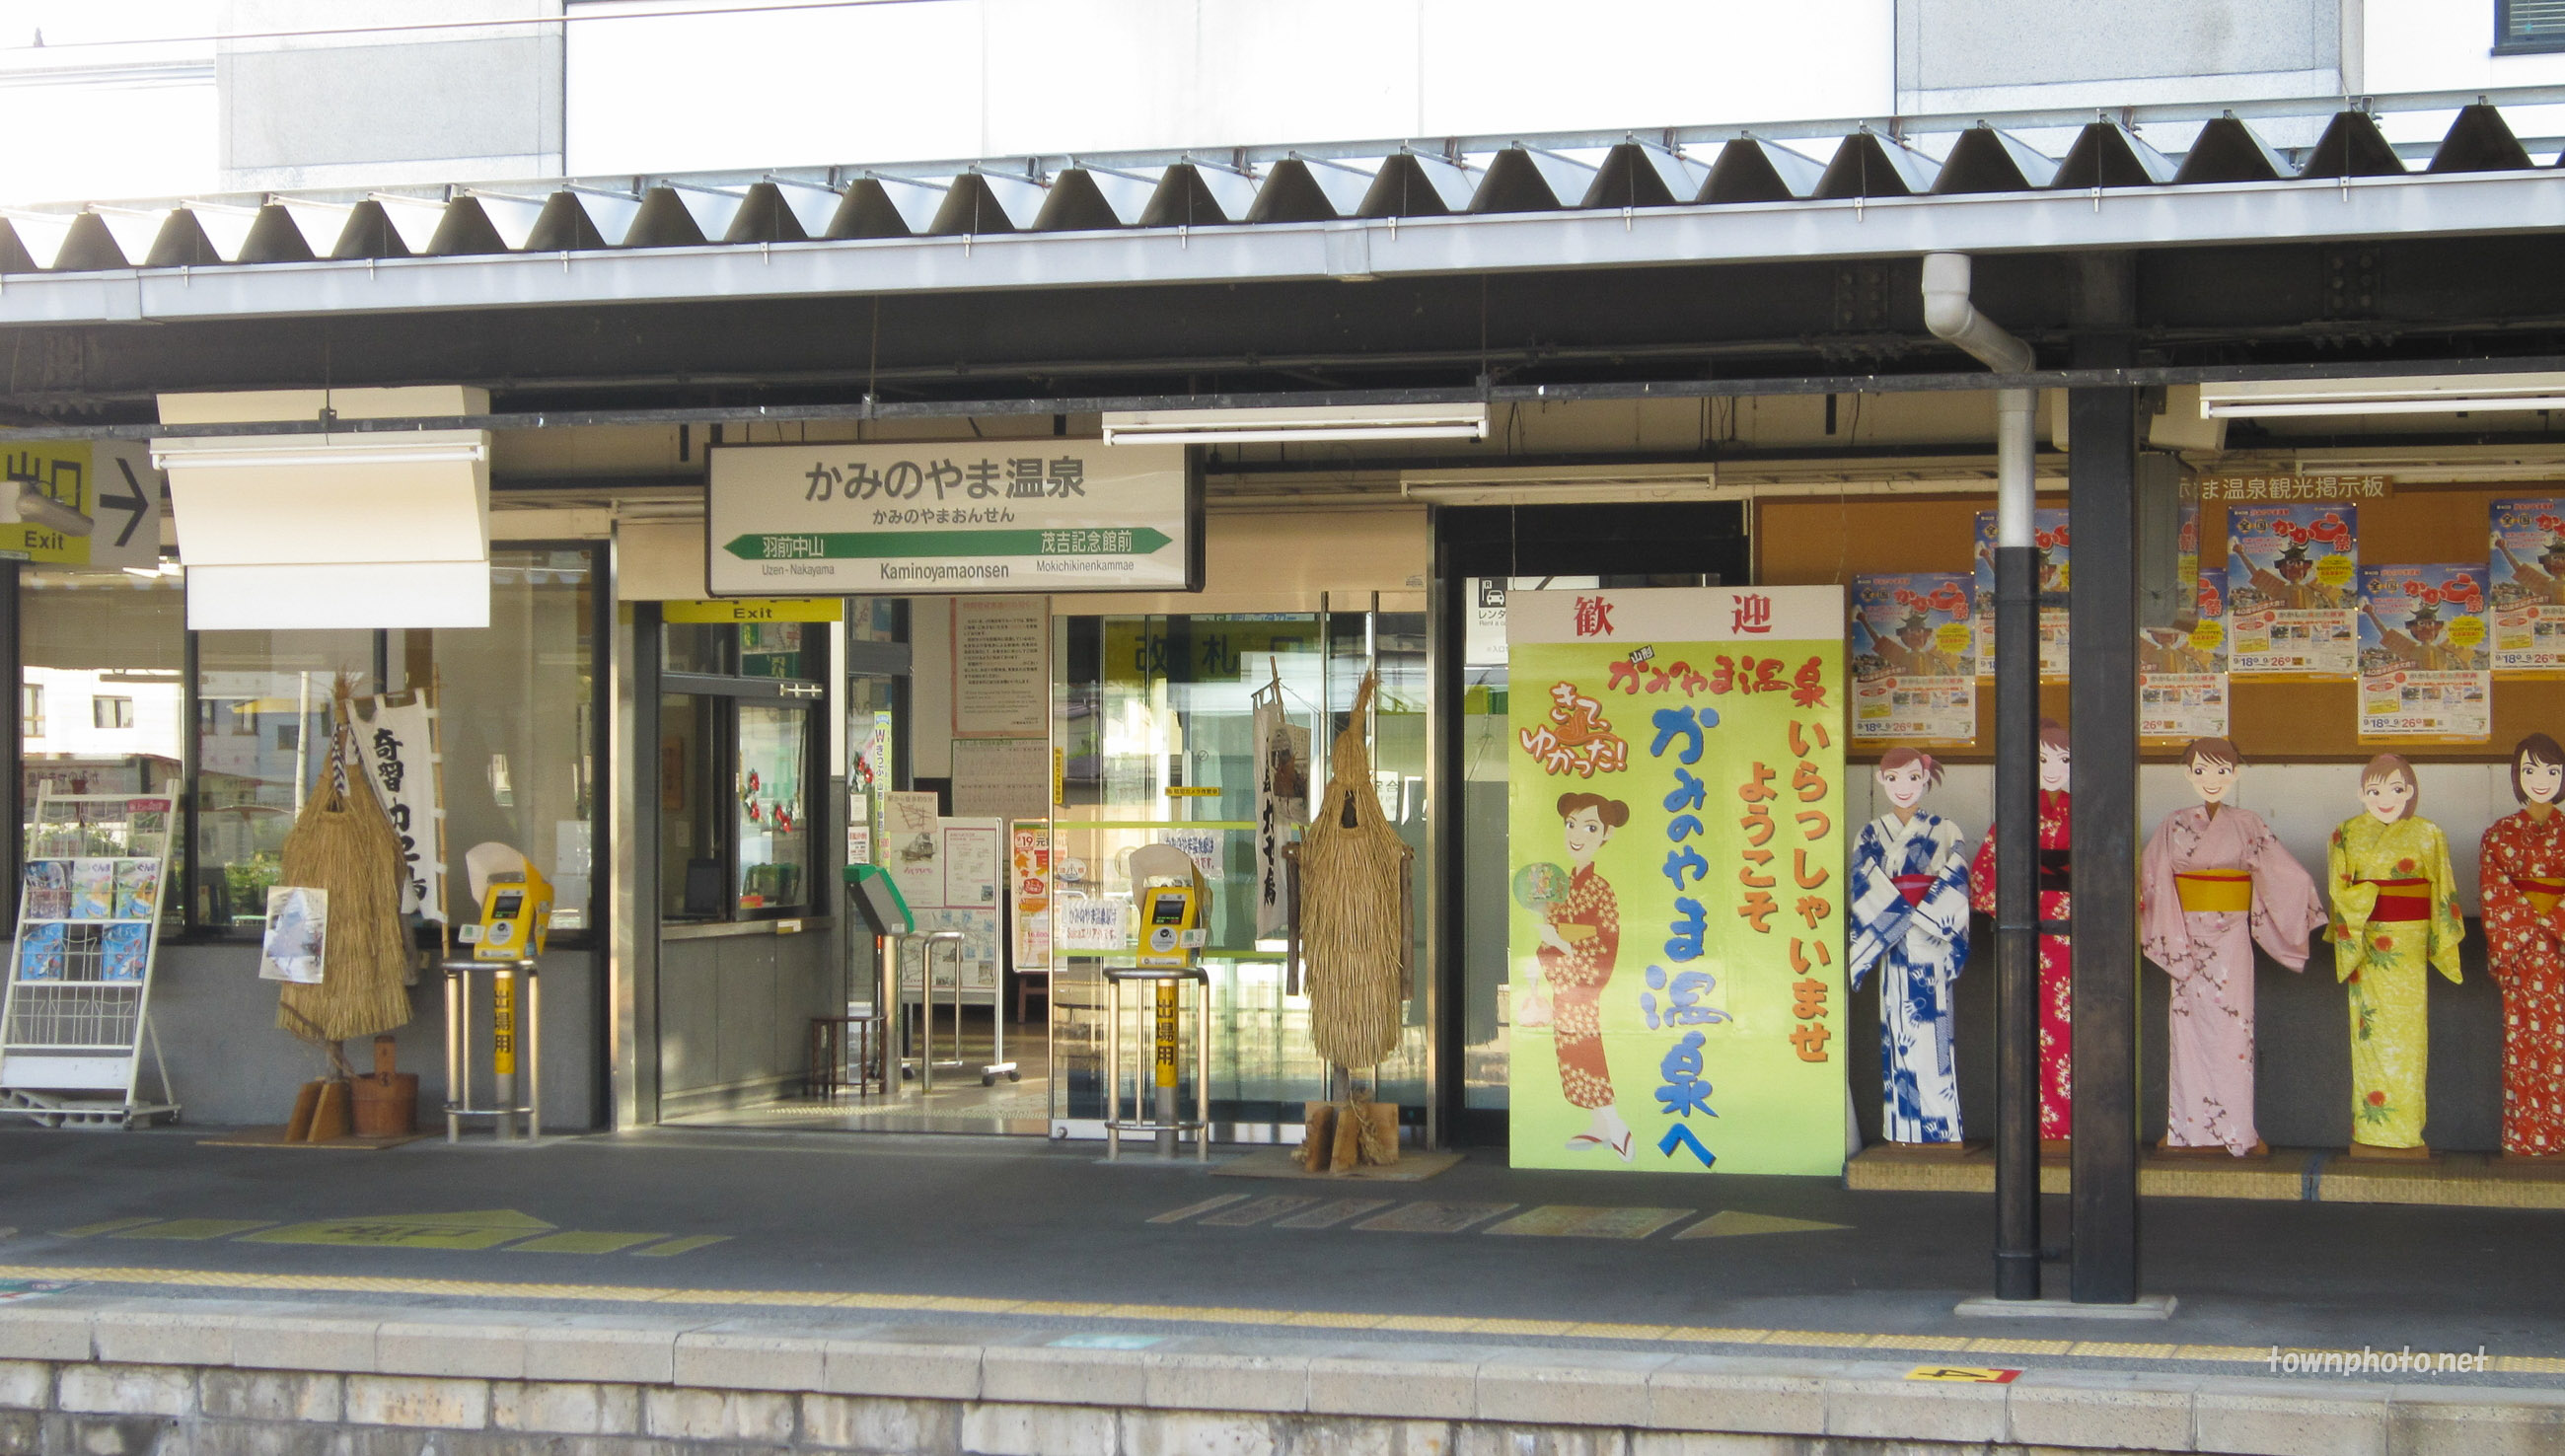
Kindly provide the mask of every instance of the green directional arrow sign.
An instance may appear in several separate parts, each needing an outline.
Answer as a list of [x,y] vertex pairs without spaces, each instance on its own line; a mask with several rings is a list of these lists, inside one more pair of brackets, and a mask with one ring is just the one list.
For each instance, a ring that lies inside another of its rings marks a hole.
[[966,530],[910,532],[805,532],[742,534],[725,545],[724,551],[745,561],[843,560],[867,559],[1056,557],[1152,554],[1172,543],[1172,538],[1153,527],[1041,530]]

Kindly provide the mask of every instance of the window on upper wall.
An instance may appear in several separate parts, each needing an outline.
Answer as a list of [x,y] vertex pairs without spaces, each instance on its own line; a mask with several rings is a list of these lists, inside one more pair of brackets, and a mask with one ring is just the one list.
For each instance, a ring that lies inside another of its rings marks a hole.
[[42,738],[46,730],[43,687],[33,684],[22,684],[22,738]]
[[2494,54],[2538,53],[2565,50],[2565,0],[2495,0]]
[[101,729],[129,729],[135,726],[133,698],[124,696],[97,696],[92,699],[94,727]]

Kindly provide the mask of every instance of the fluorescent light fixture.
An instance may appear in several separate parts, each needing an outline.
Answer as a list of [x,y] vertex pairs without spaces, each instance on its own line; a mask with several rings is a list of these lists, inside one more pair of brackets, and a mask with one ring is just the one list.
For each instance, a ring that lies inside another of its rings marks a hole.
[[1485,404],[1433,405],[1356,405],[1321,408],[1261,408],[1106,412],[1102,417],[1103,438],[1108,445],[1148,443],[1282,443],[1302,441],[1484,440],[1488,431],[1488,410]]
[[1713,499],[1721,493],[1715,466],[1707,462],[1672,465],[1570,466],[1529,469],[1497,467],[1409,471],[1400,473],[1401,492],[1407,499],[1445,505],[1512,505],[1650,502]]
[[[2294,472],[2302,476],[2339,475],[2385,475],[2401,483],[2534,482],[2565,478],[2565,448],[2530,446],[2451,446],[2345,452],[2303,451],[2291,461]],[[2215,474],[2250,473],[2221,465]]]
[[2528,372],[2206,383],[2201,386],[2201,411],[2205,418],[2320,416],[2350,414],[2565,409],[2565,372]]
[[480,464],[487,460],[487,448],[480,443],[410,443],[388,435],[384,445],[360,445],[338,436],[328,436],[329,444],[313,446],[279,444],[294,437],[266,437],[239,444],[226,441],[156,440],[151,459],[155,468],[227,469],[360,468],[390,465]]

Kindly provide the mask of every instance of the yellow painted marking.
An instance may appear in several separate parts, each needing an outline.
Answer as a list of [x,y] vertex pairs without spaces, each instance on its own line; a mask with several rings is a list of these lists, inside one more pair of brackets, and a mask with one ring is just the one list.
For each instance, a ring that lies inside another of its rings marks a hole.
[[271,1221],[257,1220],[180,1219],[146,1224],[110,1235],[119,1239],[137,1239],[199,1241],[225,1238],[268,1226]]
[[63,1237],[88,1237],[102,1235],[138,1227],[161,1221],[155,1217],[127,1217],[89,1224],[70,1229],[57,1231],[57,1235]]
[[1243,1201],[1248,1198],[1248,1194],[1237,1193],[1216,1196],[1151,1217],[1147,1221],[1154,1224],[1168,1224],[1180,1222],[1191,1217]]
[[401,1219],[366,1219],[297,1224],[245,1236],[244,1242],[478,1251],[492,1248],[550,1228],[469,1227]]
[[1724,1210],[1673,1235],[1676,1240],[1826,1231],[1849,1227],[1844,1225],[1734,1210]]
[[1693,1214],[1693,1209],[1644,1207],[1602,1207],[1567,1205],[1540,1205],[1487,1227],[1482,1233],[1493,1236],[1571,1237],[1626,1239],[1642,1239]]
[[634,1251],[634,1257],[670,1257],[729,1240],[729,1236],[698,1235],[675,1239]]
[[[1073,1318],[1252,1326],[1335,1326],[1418,1333],[1537,1333],[1589,1337],[1790,1347],[1942,1349],[1951,1336],[1701,1327],[1623,1326],[1403,1315],[1374,1317],[1282,1310],[1033,1301],[1009,1302],[894,1294],[720,1290],[569,1283],[234,1273],[166,1268],[0,1265],[0,1279],[340,1294],[406,1294],[486,1300],[560,1300],[638,1304],[834,1307],[891,1310],[992,1305],[1017,1317]],[[2268,1346],[2122,1344],[2116,1342],[1982,1338],[1969,1343],[1984,1352],[2060,1353],[2107,1358],[2260,1363],[2267,1359]],[[2565,1357],[2495,1355],[2488,1363],[2498,1371],[2565,1374]],[[1933,1365],[1918,1368],[1980,1368]]]
[[626,1233],[567,1231],[541,1237],[512,1246],[507,1252],[526,1252],[593,1255],[614,1253],[665,1237],[656,1233]]
[[1966,1383],[2009,1383],[2022,1372],[2018,1369],[2006,1368],[1924,1365],[1912,1369],[1904,1378],[1911,1381],[1928,1381]]

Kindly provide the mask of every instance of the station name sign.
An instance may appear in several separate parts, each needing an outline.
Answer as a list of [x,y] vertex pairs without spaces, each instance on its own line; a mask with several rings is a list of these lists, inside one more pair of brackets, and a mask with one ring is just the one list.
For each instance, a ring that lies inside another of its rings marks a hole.
[[1182,445],[1106,445],[1096,440],[1040,439],[737,446],[711,450],[707,513],[708,587],[716,597],[1199,591],[1203,576],[1201,484]]

